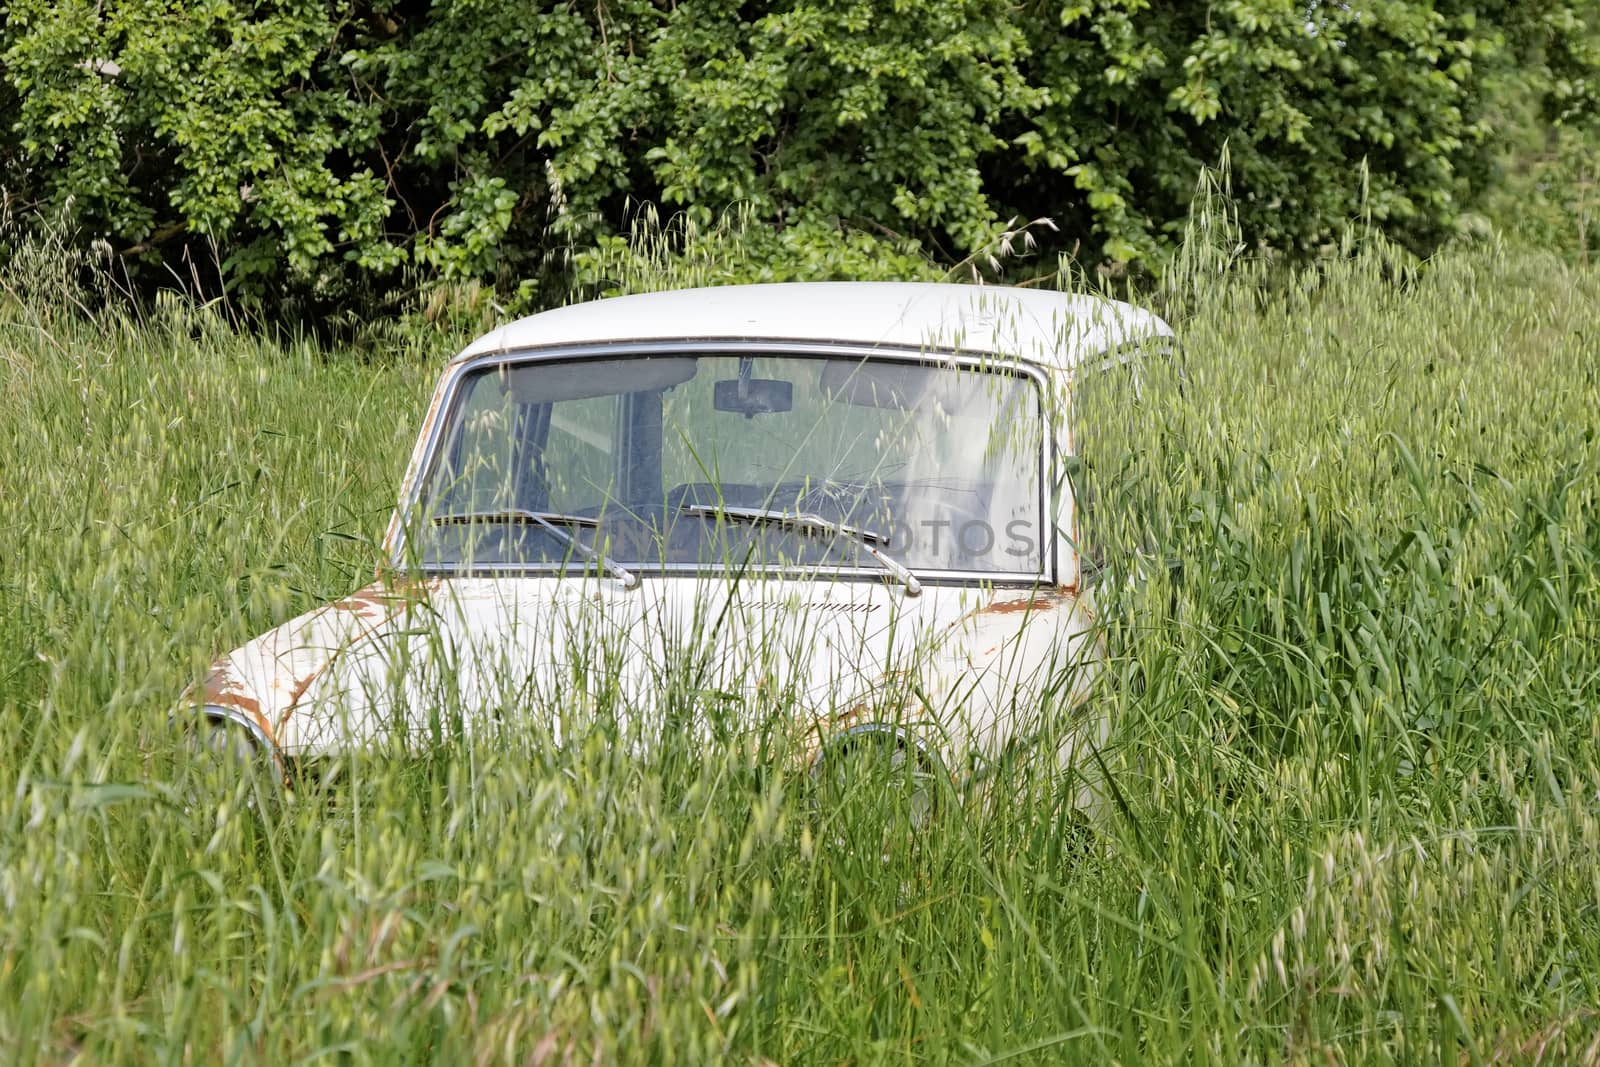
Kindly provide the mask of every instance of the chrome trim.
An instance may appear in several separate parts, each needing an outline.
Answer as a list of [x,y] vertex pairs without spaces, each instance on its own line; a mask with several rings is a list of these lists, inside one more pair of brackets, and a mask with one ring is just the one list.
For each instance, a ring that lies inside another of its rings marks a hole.
[[278,753],[276,746],[257,722],[250,716],[238,709],[214,704],[206,704],[194,708],[204,719],[224,721],[244,727],[254,743],[264,752],[276,758]]
[[[655,580],[691,578],[740,579],[815,580],[814,573],[819,567],[751,567],[746,569],[708,570],[697,564],[667,564],[659,567],[630,563],[638,578]],[[500,577],[537,579],[552,578],[580,579],[593,575],[591,571],[562,570],[560,562],[541,565],[495,564],[467,567],[439,565],[418,565],[420,574],[446,579]],[[1009,589],[1053,589],[1055,584],[1044,579],[1043,573],[968,571],[924,571],[916,575],[921,586],[971,585],[976,584]],[[828,581],[861,581],[883,584],[887,571],[875,569],[852,568],[827,573]]]

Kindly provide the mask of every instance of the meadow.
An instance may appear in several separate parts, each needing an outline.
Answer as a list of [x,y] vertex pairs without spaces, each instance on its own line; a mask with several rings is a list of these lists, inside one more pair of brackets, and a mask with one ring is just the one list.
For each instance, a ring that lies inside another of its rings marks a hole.
[[1235,265],[1157,294],[1185,340],[1181,363],[1153,369],[1137,404],[1084,405],[1095,508],[1085,537],[1108,554],[1105,619],[1115,658],[1099,699],[1115,726],[1103,757],[1118,799],[1104,820],[1075,829],[1058,782],[1024,764],[1002,803],[958,808],[886,863],[862,864],[813,833],[813,813],[783,774],[753,774],[739,746],[630,757],[595,739],[551,750],[509,738],[369,768],[345,793],[255,809],[243,788],[191,802],[188,761],[168,722],[175,697],[218,653],[305,609],[365,584],[433,375],[464,337],[415,331],[356,353],[258,337],[179,299],[105,311],[50,254],[13,259],[0,288],[0,943],[0,1058],[9,1063],[1119,1062],[1124,1063],[1600,1063],[1600,273],[1531,252],[1480,246],[1409,266],[1376,249],[1300,270]]

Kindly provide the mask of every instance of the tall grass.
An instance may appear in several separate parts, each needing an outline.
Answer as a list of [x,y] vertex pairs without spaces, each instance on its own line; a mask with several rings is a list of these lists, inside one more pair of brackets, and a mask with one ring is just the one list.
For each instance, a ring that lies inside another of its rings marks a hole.
[[1105,609],[1117,658],[1101,702],[1116,726],[1104,757],[1116,802],[1086,833],[1048,781],[1024,766],[1013,803],[959,809],[887,860],[831,847],[784,775],[753,773],[740,745],[630,756],[596,735],[554,750],[511,736],[448,747],[428,761],[371,765],[341,794],[252,811],[242,790],[193,801],[166,721],[174,697],[218,651],[364,581],[440,352],[397,353],[379,363],[236,335],[206,310],[165,304],[144,318],[83,311],[12,283],[0,308],[0,659],[0,1055],[8,1062],[460,1062],[673,1061],[1568,1062],[1600,1059],[1600,380],[1600,275],[1536,256],[1486,250],[1400,272],[1375,253],[1270,283],[1241,268],[1184,296],[1182,368],[1154,369],[1136,402],[1100,405],[1086,386],[1095,510],[1087,537],[1109,554]]

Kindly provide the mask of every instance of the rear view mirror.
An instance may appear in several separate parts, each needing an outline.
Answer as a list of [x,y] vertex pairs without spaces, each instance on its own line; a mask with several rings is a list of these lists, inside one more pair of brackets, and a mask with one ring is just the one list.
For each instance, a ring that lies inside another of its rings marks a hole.
[[715,411],[738,413],[748,419],[759,414],[790,412],[793,407],[792,382],[785,380],[747,378],[715,380],[713,400]]

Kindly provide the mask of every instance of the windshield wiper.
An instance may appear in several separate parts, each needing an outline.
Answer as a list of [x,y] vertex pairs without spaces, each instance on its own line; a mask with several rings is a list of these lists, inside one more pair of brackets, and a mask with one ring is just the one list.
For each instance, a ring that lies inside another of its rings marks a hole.
[[854,538],[883,567],[904,584],[908,598],[922,593],[922,584],[907,567],[880,551],[875,545],[888,544],[888,537],[877,532],[850,526],[813,513],[770,509],[691,504],[681,510],[690,514],[707,517],[722,517],[729,520],[759,525],[770,525],[806,534]]
[[459,524],[494,523],[534,525],[548,532],[587,560],[598,563],[609,575],[620,580],[625,588],[632,589],[640,585],[638,576],[606,555],[582,543],[562,526],[574,526],[595,530],[599,525],[598,520],[592,517],[515,508],[498,510],[457,513],[434,516],[431,521],[436,525]]

